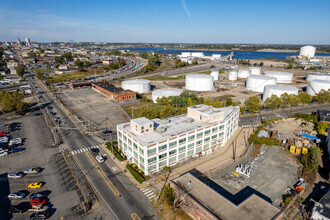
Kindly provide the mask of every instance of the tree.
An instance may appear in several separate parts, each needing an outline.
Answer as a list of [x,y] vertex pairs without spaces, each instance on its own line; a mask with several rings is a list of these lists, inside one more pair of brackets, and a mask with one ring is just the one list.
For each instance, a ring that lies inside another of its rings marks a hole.
[[87,61],[86,60],[83,64],[84,67],[90,67],[92,65],[91,62]]
[[198,62],[195,58],[192,62],[193,65],[197,65],[198,63]]
[[3,80],[3,76],[1,74],[0,76],[0,80]]
[[17,92],[11,92],[13,93],[7,92],[2,92],[4,93],[0,93],[0,103],[2,106],[1,112],[7,112],[25,109],[28,108],[28,104],[24,102],[23,101],[24,96],[21,94]]
[[167,204],[167,205],[172,206],[174,206],[174,202],[176,197],[174,192],[173,187],[172,189],[169,185],[165,185],[164,189],[163,190],[163,198]]
[[259,111],[261,110],[261,106],[260,102],[261,102],[260,98],[256,96],[252,96],[246,101],[245,106],[246,104],[246,110],[250,112],[254,112]]
[[108,66],[109,69],[112,70],[117,69],[117,67],[115,63],[113,62],[111,62]]
[[212,104],[213,107],[215,108],[219,108],[223,107],[223,103],[218,99],[216,99]]
[[330,102],[330,90],[327,91],[323,89],[321,91],[313,96],[313,99],[318,102],[324,103],[326,102]]
[[31,51],[27,53],[28,57],[35,57],[37,55],[33,52]]
[[319,164],[318,155],[318,151],[316,147],[311,147],[308,152],[307,154],[302,156],[301,161],[303,165],[304,168],[309,171],[316,171],[318,168]]
[[210,106],[211,106],[212,102],[210,99],[206,99],[204,102],[205,105]]
[[289,106],[293,105],[293,97],[292,95],[285,92],[285,93],[280,96],[280,97],[282,100],[282,104],[285,106]]
[[225,101],[226,105],[226,106],[230,106],[234,104],[233,103],[232,98],[228,97],[227,97]]
[[190,107],[188,106],[193,106],[194,104],[194,103],[191,97],[188,97],[187,102],[187,106]]
[[56,63],[60,64],[64,64],[65,62],[65,58],[62,56],[55,58]]
[[148,59],[148,53],[144,52],[143,51],[140,55],[140,57],[144,59]]
[[269,97],[266,99],[264,105],[265,103],[265,107],[273,109],[277,108],[277,107],[282,105],[282,99],[278,97],[279,96],[273,94],[271,97]]
[[25,68],[26,67],[22,64],[18,64],[16,68],[14,69],[16,69],[16,73],[20,76],[23,77],[24,72]]
[[74,60],[73,59],[72,53],[70,52],[66,52],[68,53],[65,53],[62,55],[65,59],[67,62]]
[[298,93],[298,98],[300,103],[305,104],[307,104],[311,102],[312,100],[312,96],[305,92],[302,92]]
[[79,68],[77,69],[81,70],[79,71],[83,70],[84,62],[79,59],[77,59],[74,63],[75,66]]
[[259,66],[261,67],[265,64],[263,62],[260,62]]
[[110,50],[110,55],[119,56],[121,55],[121,52],[118,50],[112,50],[111,52]]

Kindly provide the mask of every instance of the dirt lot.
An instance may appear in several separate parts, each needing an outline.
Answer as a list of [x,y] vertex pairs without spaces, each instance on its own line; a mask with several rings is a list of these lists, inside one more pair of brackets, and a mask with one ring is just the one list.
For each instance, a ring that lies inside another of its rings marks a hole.
[[[295,163],[295,161],[290,159],[289,154],[285,149],[281,147],[272,146],[265,149],[264,157],[260,157],[258,161],[253,158],[249,158],[236,164],[221,172],[212,175],[211,178],[226,189],[233,194],[235,194],[248,186],[258,191],[270,199],[274,205],[279,207],[282,201],[282,195],[286,193],[288,187],[294,188],[293,187],[297,180],[298,167]],[[249,162],[253,170],[249,178],[242,174],[238,177],[233,174],[237,165],[246,163]]]
[[116,124],[123,123],[127,121],[127,117],[118,104],[113,101],[109,98],[103,95],[92,89],[86,89],[80,89],[74,90],[68,89],[62,90],[60,97],[64,104],[75,114],[80,118],[90,122],[91,130],[116,130]]

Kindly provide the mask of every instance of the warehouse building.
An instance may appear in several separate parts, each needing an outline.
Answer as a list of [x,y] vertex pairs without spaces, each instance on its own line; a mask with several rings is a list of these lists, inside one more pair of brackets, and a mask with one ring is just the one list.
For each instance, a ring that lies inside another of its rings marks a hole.
[[105,95],[109,97],[113,100],[119,102],[131,100],[136,100],[136,93],[132,91],[128,90],[122,90],[118,88],[117,89],[114,85],[100,82],[94,82],[92,83],[91,84],[92,88]]
[[214,152],[217,147],[223,146],[232,135],[238,127],[239,115],[239,107],[235,106],[220,108],[214,108],[210,106],[202,105],[195,105],[187,108],[187,114],[164,119],[154,119],[150,120],[146,118],[142,118],[132,119],[130,122],[117,125],[118,146],[131,162],[137,164],[139,168],[143,170],[147,176],[151,173],[160,171],[164,166],[171,166],[188,159],[192,157],[196,157]]

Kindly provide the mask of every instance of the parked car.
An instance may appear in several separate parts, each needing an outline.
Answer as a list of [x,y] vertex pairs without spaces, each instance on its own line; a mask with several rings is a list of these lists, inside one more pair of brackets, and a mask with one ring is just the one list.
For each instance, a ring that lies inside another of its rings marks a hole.
[[8,173],[7,177],[9,178],[16,179],[20,179],[25,175],[21,172],[16,172],[18,173]]
[[31,206],[38,206],[43,205],[47,202],[46,201],[45,199],[38,198],[34,198],[36,199],[32,199],[31,203],[30,201]]
[[28,186],[28,188],[33,189],[41,188],[43,184],[42,182],[33,182],[35,183],[30,183]]
[[96,160],[100,163],[104,162],[104,159],[102,155],[98,155],[97,157],[96,155]]
[[8,133],[4,132],[0,132],[0,136],[6,135]]
[[36,174],[40,172],[41,170],[41,168],[39,167],[35,168],[30,168],[23,171],[25,175],[26,174]]
[[19,152],[24,150],[26,148],[14,148],[10,150],[10,153],[14,153]]
[[8,155],[8,151],[4,150],[3,150],[1,151],[0,152],[0,157],[7,155]]
[[47,211],[42,211],[44,212],[35,213],[31,215],[30,220],[40,220],[47,219],[49,216],[49,212]]
[[44,198],[48,195],[46,193],[42,192],[36,192],[38,193],[33,193],[30,195],[30,199],[43,198]]
[[8,199],[12,200],[13,199],[23,199],[25,197],[25,193],[21,192],[13,192],[8,195]]
[[7,214],[18,213],[23,213],[29,209],[30,207],[31,209],[31,205],[27,202],[23,202],[17,205],[13,205],[9,207],[7,211],[9,213]]
[[39,206],[33,206],[32,208],[28,209],[28,211],[33,212],[45,212],[49,210],[49,206],[46,206],[43,205]]

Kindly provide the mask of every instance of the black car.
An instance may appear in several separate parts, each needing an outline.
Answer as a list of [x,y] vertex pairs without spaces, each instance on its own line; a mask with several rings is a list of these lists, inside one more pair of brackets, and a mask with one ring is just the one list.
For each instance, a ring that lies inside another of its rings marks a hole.
[[17,205],[13,205],[9,207],[7,211],[8,211],[8,214],[17,213],[23,213],[28,210],[31,206],[29,202],[23,202]]
[[47,211],[48,212],[43,212],[35,213],[31,215],[30,220],[40,220],[47,219],[49,216],[49,212]]
[[25,150],[25,148],[12,148],[10,151],[10,153],[14,153],[19,152]]
[[98,154],[99,153],[99,149],[97,148],[91,148],[91,152],[94,154]]
[[33,193],[30,195],[30,199],[40,198],[44,198],[47,197],[47,194],[43,192],[39,192],[37,193]]

